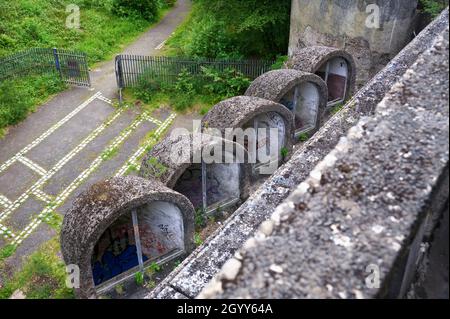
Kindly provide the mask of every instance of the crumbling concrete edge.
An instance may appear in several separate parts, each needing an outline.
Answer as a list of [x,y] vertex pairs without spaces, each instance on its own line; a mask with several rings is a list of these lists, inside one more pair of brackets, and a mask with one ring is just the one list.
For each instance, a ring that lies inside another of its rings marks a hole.
[[[262,223],[257,231],[230,260],[225,263],[221,270],[202,291],[199,298],[403,298],[412,284],[422,249],[421,244],[430,236],[448,203],[449,148],[448,143],[449,124],[448,91],[448,62],[449,36],[447,27],[435,40],[433,46],[418,58],[416,62],[378,105],[375,116],[362,118],[337,145],[311,172],[306,180],[274,211],[269,220]],[[372,265],[377,265],[381,286],[373,286],[366,281],[370,276],[363,271]],[[398,184],[387,184],[386,174],[398,176]],[[372,149],[373,154],[364,158],[362,153]],[[284,251],[277,256],[274,251]],[[427,163],[417,164],[426,159]],[[385,144],[377,149],[377,144]],[[417,181],[413,185],[407,181]],[[279,245],[286,242],[285,248]],[[390,166],[392,171],[385,171]]]
[[[189,256],[150,293],[145,297],[159,299],[187,297],[194,298],[224,264],[254,232],[261,222],[269,218],[271,213],[279,203],[287,197],[293,188],[304,180],[317,163],[325,157],[336,145],[341,137],[363,116],[373,114],[375,108],[389,90],[416,60],[418,56],[431,46],[437,34],[441,33],[448,26],[448,8],[441,15],[426,28],[409,44],[382,70],[370,81],[334,116],[306,143],[293,155],[290,161],[283,166],[261,186],[255,194],[248,200],[219,228],[200,246]],[[205,269],[203,278],[189,277],[189,271],[202,262],[212,258],[218,258],[216,267]],[[221,240],[234,235],[235,231],[242,233],[241,227],[247,228],[242,238],[234,238],[233,248],[228,251],[221,250]],[[242,225],[245,221],[241,220],[253,212],[257,217],[252,224]]]

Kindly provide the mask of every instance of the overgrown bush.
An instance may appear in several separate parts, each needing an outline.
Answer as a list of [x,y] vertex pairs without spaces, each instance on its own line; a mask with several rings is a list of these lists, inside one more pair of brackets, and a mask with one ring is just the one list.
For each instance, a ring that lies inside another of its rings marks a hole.
[[190,18],[180,27],[172,38],[168,41],[169,53],[186,56],[220,58],[238,58],[249,57],[273,58],[278,55],[287,53],[289,34],[291,0],[205,0],[196,0]]
[[174,0],[112,0],[112,12],[116,15],[120,16],[125,17],[133,16],[140,17],[148,21],[154,21],[157,19],[160,9],[173,6],[176,1]]
[[178,111],[183,111],[193,106],[195,102],[199,100],[208,101],[208,104],[215,103],[221,100],[234,96],[243,94],[250,84],[252,82],[240,72],[232,68],[228,68],[223,71],[220,71],[212,67],[201,67],[201,73],[196,75],[193,74],[184,68],[178,75],[176,81],[172,82],[167,82],[162,78],[153,76],[149,78],[148,73],[143,77],[138,86],[133,91],[134,96],[145,103],[151,103],[155,96],[162,93],[169,97],[169,102],[174,109]]
[[48,97],[61,91],[67,86],[59,80],[58,77],[53,74],[48,74],[46,75],[39,75],[13,79],[0,82],[0,130],[10,125],[14,125],[25,119],[28,113],[34,111],[36,105],[45,101]]
[[437,16],[449,5],[449,1],[447,0],[420,0],[420,5],[423,11],[428,14],[433,18]]

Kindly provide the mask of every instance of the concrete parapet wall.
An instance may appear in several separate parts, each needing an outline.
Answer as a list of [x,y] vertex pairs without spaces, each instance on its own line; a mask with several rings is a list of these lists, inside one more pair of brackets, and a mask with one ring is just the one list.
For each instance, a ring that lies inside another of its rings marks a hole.
[[[363,117],[372,115],[377,105],[398,80],[423,52],[430,48],[437,36],[443,32],[448,24],[448,12],[447,10],[429,26],[370,81],[334,116],[304,145],[295,152],[289,162],[283,166],[262,185],[260,189],[231,216],[225,225],[218,229],[203,245],[199,247],[146,298],[194,298],[220,269],[255,232],[257,227],[265,220],[269,218],[277,206],[302,182],[306,179],[313,168],[337,145],[340,138]],[[230,285],[229,296],[233,293]]]
[[308,177],[273,213],[270,219],[262,223],[254,237],[248,240],[234,258],[227,261],[221,271],[199,297],[222,298],[404,298],[413,281],[423,247],[448,205],[449,117],[448,91],[449,87],[449,33],[447,28],[436,37],[433,46],[418,58],[415,63],[377,106],[374,117],[363,117],[324,159],[312,170]]

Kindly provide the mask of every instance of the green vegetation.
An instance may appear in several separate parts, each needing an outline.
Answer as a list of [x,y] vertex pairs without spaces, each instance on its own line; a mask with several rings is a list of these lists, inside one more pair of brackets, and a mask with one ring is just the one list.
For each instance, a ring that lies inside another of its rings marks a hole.
[[199,246],[203,244],[203,239],[201,237],[200,233],[196,232],[194,234],[194,242],[196,246]]
[[151,106],[159,106],[163,104],[167,104],[171,106],[176,110],[181,112],[196,106],[200,107],[200,113],[206,114],[210,107],[222,100],[230,97],[243,94],[250,84],[252,82],[241,73],[232,68],[227,68],[222,72],[213,68],[202,67],[202,73],[199,75],[194,75],[185,69],[179,73],[175,83],[170,83],[156,77],[152,80],[142,80],[139,86],[133,89],[132,93],[134,97]]
[[[141,0],[137,1],[115,0],[17,0],[15,1],[0,1],[0,57],[33,47],[54,47],[79,50],[87,53],[90,65],[111,57],[125,45],[129,43],[145,30],[173,5],[174,0]],[[16,124],[26,118],[29,113],[35,111],[37,105],[44,103],[53,95],[67,88],[54,74],[27,76],[0,82],[0,138],[4,135],[8,126]],[[70,4],[77,4],[80,8],[80,29],[70,29],[65,26],[67,17],[71,13],[66,13],[66,6]],[[139,14],[135,14],[139,5],[148,4],[153,3],[152,15],[145,11],[139,10]]]
[[282,147],[280,151],[280,154],[283,160],[288,156],[289,152],[289,151],[286,147]]
[[423,11],[424,12],[428,14],[433,18],[437,17],[449,4],[449,0],[420,0],[420,6]]
[[307,141],[310,137],[308,133],[301,133],[299,137],[299,141],[302,142],[303,142]]
[[[91,64],[106,59],[116,52],[149,27],[151,22],[156,21],[172,1],[154,0],[140,1],[110,0],[18,0],[16,1],[0,1],[0,57],[9,54],[32,47],[56,47],[79,50],[87,53]],[[65,7],[70,4],[78,5],[80,9],[80,29],[69,29],[65,25],[68,14]],[[139,10],[139,14],[135,14],[138,6],[151,1],[158,8],[156,13],[153,8],[150,16],[147,11]]]
[[284,65],[288,60],[288,56],[286,55],[279,55],[278,57],[277,55],[275,62],[271,67],[272,70],[276,70],[281,69],[285,66]]
[[7,126],[14,125],[25,119],[28,114],[36,110],[36,105],[43,103],[53,95],[67,87],[58,78],[51,74],[39,76],[36,75],[23,78],[17,78],[0,82],[0,137],[2,137]]
[[144,273],[140,272],[137,272],[135,275],[135,281],[136,285],[141,286],[145,285],[144,284]]
[[207,221],[205,213],[203,209],[199,208],[195,211],[195,216],[194,221],[195,223],[195,227],[197,230],[201,230],[202,228],[206,227]]
[[0,262],[5,259],[9,257],[15,252],[16,248],[16,246],[11,244],[7,244],[9,245],[6,245],[0,249]]
[[155,262],[152,262],[147,269],[149,272],[149,273],[153,274],[160,271],[161,270],[161,266]]
[[179,27],[174,35],[167,43],[167,54],[172,55],[198,57],[223,58],[273,58],[281,54],[286,54],[288,45],[291,0],[280,0],[276,1],[268,0],[195,0],[190,17]]
[[120,149],[116,146],[117,147],[109,148],[101,153],[101,157],[103,161],[106,161],[111,159],[115,156],[116,156],[119,150]]
[[147,161],[149,168],[152,168],[152,176],[158,178],[162,176],[167,170],[168,168],[159,162],[157,158],[153,157],[150,157]]
[[342,103],[339,103],[335,105],[330,109],[330,113],[334,115],[335,114],[342,110],[343,106],[344,108],[345,102],[340,102]]
[[0,290],[0,299],[5,299],[10,297],[15,291],[19,289],[25,294],[27,298],[34,299],[57,299],[62,298],[66,299],[74,297],[73,290],[66,287],[66,272],[64,263],[58,255],[60,248],[58,238],[56,237],[42,246],[40,249],[28,257],[21,271],[16,273],[12,278],[6,281],[4,285]]

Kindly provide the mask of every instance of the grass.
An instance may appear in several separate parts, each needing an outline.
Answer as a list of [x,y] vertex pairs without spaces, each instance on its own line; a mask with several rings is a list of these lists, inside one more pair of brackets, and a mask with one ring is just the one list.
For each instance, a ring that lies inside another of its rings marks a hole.
[[11,278],[5,282],[4,286],[0,290],[0,299],[5,299],[10,297],[16,290],[20,290],[30,299],[69,299],[74,298],[73,290],[66,287],[65,283],[66,279],[66,272],[64,263],[58,255],[59,249],[60,251],[58,236],[51,240],[40,247],[37,251],[27,258],[22,269]]
[[[9,54],[31,47],[58,47],[83,51],[87,53],[91,64],[110,58],[113,54],[135,39],[140,34],[155,23],[138,17],[118,17],[110,12],[108,1],[104,2],[80,0],[19,0],[15,1],[2,1],[0,5],[0,29],[2,30],[0,38],[0,57]],[[65,11],[68,4],[77,4],[80,8],[80,29],[70,29],[65,26],[68,15]],[[167,8],[160,12],[159,17],[163,16],[168,10]]]
[[43,104],[60,91],[64,90],[67,86],[51,73],[44,75],[35,75],[21,78],[17,78],[0,82],[0,138],[4,136],[7,132],[7,127],[18,123],[26,118],[28,114],[37,111],[37,105]]
[[300,142],[306,142],[310,137],[311,136],[307,133],[301,133],[298,138]]
[[16,246],[11,244],[7,244],[9,245],[6,245],[0,249],[0,262],[14,254],[15,250],[16,250]]
[[[87,53],[89,65],[93,67],[98,62],[110,59],[118,52],[138,37],[142,33],[154,25],[156,21],[150,22],[138,17],[116,17],[109,10],[110,1],[78,0],[17,0],[17,1],[0,1],[0,57],[33,47],[54,47],[77,50]],[[0,82],[0,138],[5,137],[9,126],[17,124],[56,94],[67,88],[54,73],[46,75],[30,75]],[[80,8],[80,29],[68,29],[65,25],[68,14],[65,10],[68,4],[77,4]],[[158,20],[168,12],[169,8],[160,9]]]

